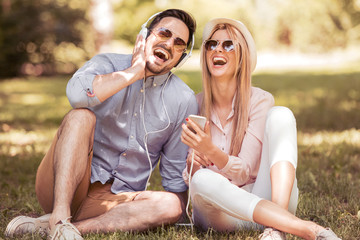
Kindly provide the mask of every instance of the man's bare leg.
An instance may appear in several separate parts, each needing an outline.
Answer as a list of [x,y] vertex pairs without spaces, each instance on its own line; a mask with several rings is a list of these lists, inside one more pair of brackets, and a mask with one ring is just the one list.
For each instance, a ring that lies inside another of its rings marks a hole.
[[100,232],[131,231],[142,231],[164,225],[176,223],[180,218],[185,208],[186,193],[180,193],[176,194],[168,192],[162,192],[146,191],[137,196],[134,201],[120,204],[100,216],[73,223],[79,231],[83,234],[94,232]]
[[[65,117],[58,131],[58,138],[54,152],[54,163],[53,168],[54,180],[53,205],[52,214],[49,221],[51,230],[60,220],[64,220],[71,216],[70,209],[71,203],[76,189],[83,178],[88,165],[88,155],[92,147],[96,118],[92,112],[86,109],[76,109],[69,112]],[[44,200],[40,194],[42,185],[37,182],[36,188],[40,205]]]

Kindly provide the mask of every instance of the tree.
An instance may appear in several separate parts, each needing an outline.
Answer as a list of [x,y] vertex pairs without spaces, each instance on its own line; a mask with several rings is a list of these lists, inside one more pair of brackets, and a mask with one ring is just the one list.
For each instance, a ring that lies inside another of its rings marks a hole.
[[[14,76],[20,74],[29,74],[34,75],[60,73],[68,73],[74,71],[78,65],[93,53],[91,39],[92,35],[86,33],[90,28],[89,22],[86,19],[87,4],[76,4],[80,1],[70,0],[66,2],[62,1],[34,0],[11,0],[11,5],[5,0],[1,6],[0,27],[0,47],[2,50],[0,54],[0,77]],[[79,6],[85,6],[85,8],[79,8]]]

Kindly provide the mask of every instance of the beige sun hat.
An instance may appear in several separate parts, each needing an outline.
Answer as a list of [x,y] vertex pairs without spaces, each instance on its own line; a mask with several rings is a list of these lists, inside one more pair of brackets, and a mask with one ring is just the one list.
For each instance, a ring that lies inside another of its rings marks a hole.
[[254,40],[251,34],[244,24],[241,22],[237,20],[226,18],[217,18],[210,20],[205,26],[203,32],[203,41],[207,40],[210,36],[211,32],[213,29],[217,24],[226,23],[233,25],[235,27],[241,32],[245,39],[247,43],[249,50],[250,55],[251,71],[252,72],[254,71],[256,66],[257,60],[256,48]]

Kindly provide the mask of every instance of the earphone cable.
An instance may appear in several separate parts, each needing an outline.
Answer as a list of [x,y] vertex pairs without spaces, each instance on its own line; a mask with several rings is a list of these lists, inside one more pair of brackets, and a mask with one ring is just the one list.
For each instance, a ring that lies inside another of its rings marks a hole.
[[164,100],[164,89],[165,89],[168,82],[173,73],[171,72],[168,76],[161,91],[161,96],[162,102],[166,116],[167,116],[168,122],[167,126],[164,128],[159,130],[148,132],[147,131],[145,123],[144,108],[145,110],[145,97],[146,99],[145,90],[145,77],[144,75],[143,86],[143,99],[142,110],[143,120],[142,118],[143,125],[145,132],[144,139],[143,139],[146,152],[150,168],[149,169],[149,175],[147,179],[145,187],[145,191],[147,190],[147,186],[148,186],[152,171],[153,166],[151,160],[148,149],[147,143],[148,135],[152,133],[158,133],[167,129],[170,125],[170,119]]
[[188,217],[190,222],[191,230],[193,233],[193,223],[191,215],[190,217],[189,208],[191,199],[190,195],[191,191],[191,177],[193,168],[194,156],[194,150],[192,150],[191,159],[191,163],[189,175],[189,184],[188,188],[189,188],[188,194],[188,198],[186,207],[186,211],[187,217]]

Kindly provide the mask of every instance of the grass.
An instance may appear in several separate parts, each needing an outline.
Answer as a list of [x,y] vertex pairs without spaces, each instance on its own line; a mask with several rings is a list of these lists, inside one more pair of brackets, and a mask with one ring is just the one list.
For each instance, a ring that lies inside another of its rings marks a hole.
[[[299,160],[297,172],[298,184],[300,191],[299,203],[296,215],[303,219],[310,220],[331,228],[344,239],[358,239],[360,235],[360,92],[360,72],[356,70],[337,70],[339,71],[269,72],[257,73],[253,78],[253,85],[263,88],[273,94],[277,105],[287,106],[292,109],[297,119],[299,151]],[[8,222],[14,217],[21,214],[32,216],[38,216],[44,214],[37,202],[34,187],[36,169],[49,146],[53,136],[63,117],[71,108],[65,96],[65,85],[70,76],[58,76],[56,77],[35,77],[8,79],[0,81],[0,239],[4,237],[3,233]],[[253,231],[238,231],[234,233],[201,232],[195,229],[193,233],[187,227],[162,227],[142,233],[122,232],[107,234],[88,234],[85,239],[255,239],[261,232]],[[180,71],[176,73],[196,92],[201,90],[200,71]],[[162,189],[158,172],[152,175],[150,189],[157,190]],[[24,239],[36,239],[40,237],[28,235]],[[288,239],[300,239],[294,236],[288,235]]]

